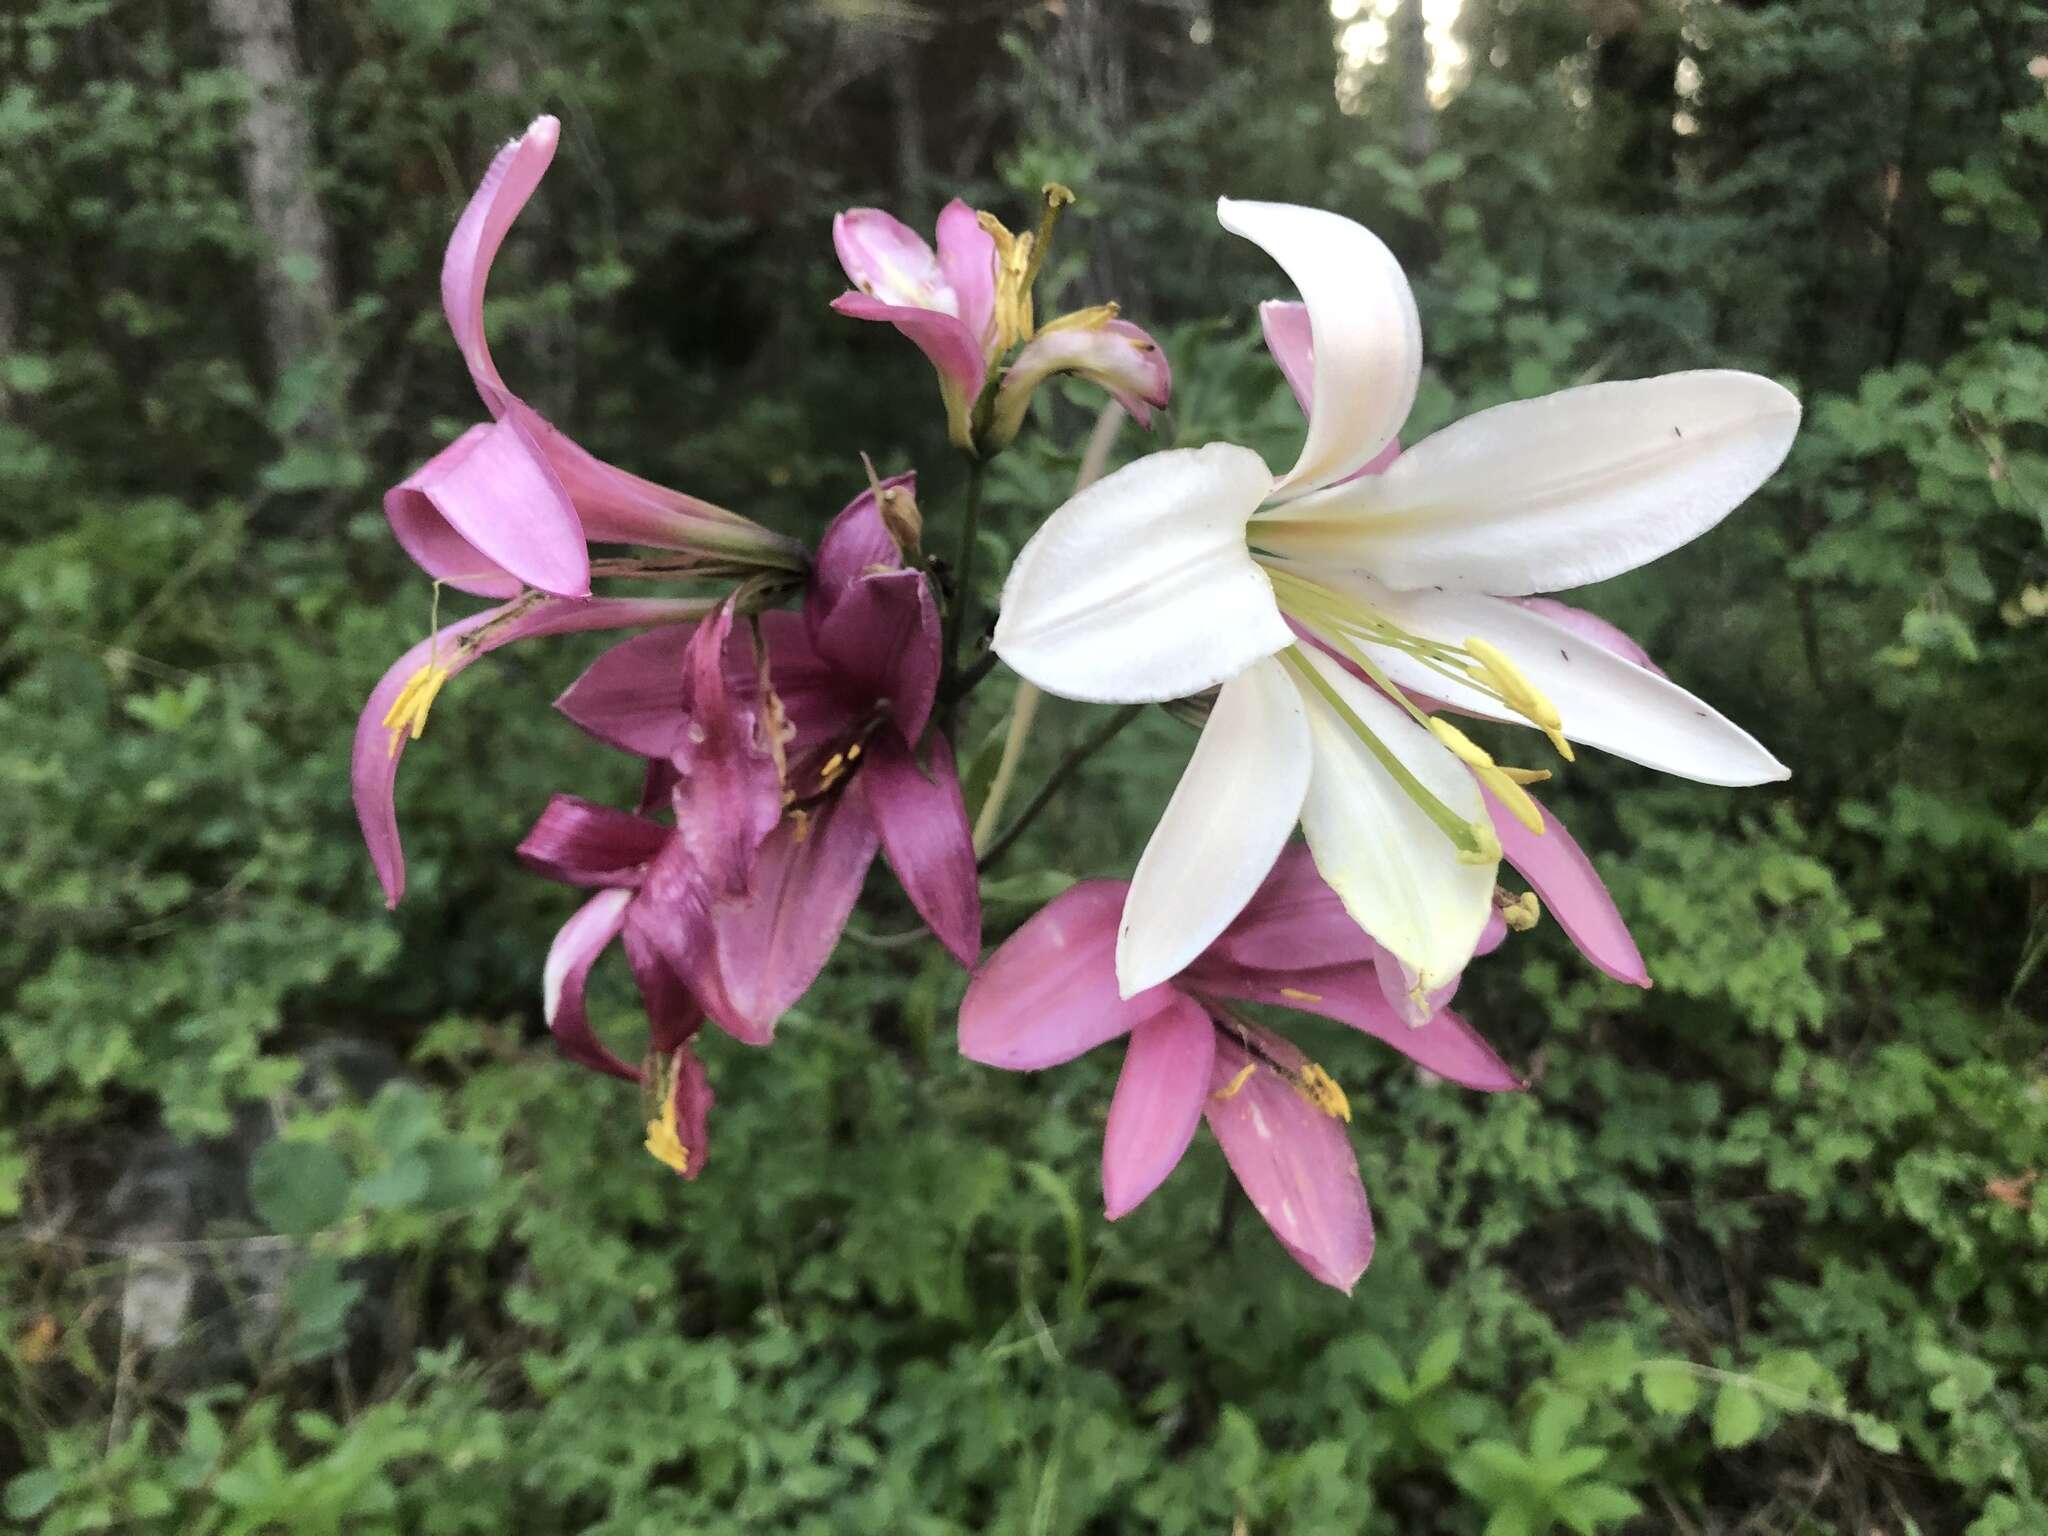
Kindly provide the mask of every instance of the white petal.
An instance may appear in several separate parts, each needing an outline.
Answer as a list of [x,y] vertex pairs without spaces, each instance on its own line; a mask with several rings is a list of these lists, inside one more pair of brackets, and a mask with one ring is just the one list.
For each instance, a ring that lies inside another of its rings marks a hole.
[[1314,410],[1301,456],[1278,488],[1299,494],[1340,481],[1372,460],[1398,433],[1414,402],[1422,361],[1422,335],[1414,298],[1399,263],[1379,239],[1357,223],[1328,211],[1287,204],[1219,199],[1217,216],[1226,229],[1260,245],[1286,271],[1307,306],[1312,334]]
[[1211,945],[1246,906],[1273,866],[1297,822],[1310,778],[1311,752],[1307,718],[1299,691],[1276,659],[1259,660],[1223,686],[1191,759],[1135,871],[1119,928],[1116,961],[1120,992],[1125,998],[1176,975]]
[[[1707,784],[1737,786],[1784,780],[1791,772],[1756,739],[1683,688],[1546,617],[1514,603],[1480,594],[1429,591],[1396,593],[1353,579],[1343,584],[1392,621],[1417,634],[1455,645],[1472,636],[1492,643],[1556,705],[1566,737],[1633,762]],[[1376,647],[1370,652],[1395,682],[1486,718],[1527,723],[1489,698],[1390,650]]]
[[[1413,971],[1422,990],[1432,992],[1454,980],[1471,957],[1491,915],[1498,863],[1462,863],[1450,839],[1391,777],[1328,701],[1303,685],[1315,761],[1300,819],[1318,870],[1366,933]],[[1401,763],[1456,814],[1472,822],[1486,822],[1487,815],[1477,783],[1461,764],[1398,706],[1323,656],[1303,649],[1313,665]]]
[[1407,448],[1384,473],[1338,486],[1277,510],[1254,529],[1261,545],[1300,559],[1349,564],[1396,588],[1443,587],[1513,596],[1560,590],[1599,581],[1646,564],[1709,530],[1757,489],[1786,456],[1800,419],[1797,398],[1767,378],[1733,371],[1695,371],[1635,381],[1600,383],[1482,411]]
[[1012,668],[1043,690],[1070,698],[1106,702],[1161,701],[1199,693],[1292,643],[1293,637],[1275,602],[1269,580],[1250,557],[1244,527],[1271,487],[1270,473],[1256,453],[1219,442],[1197,450],[1170,450],[1142,458],[1086,488],[1050,515],[1019,555],[1005,584],[994,649]]

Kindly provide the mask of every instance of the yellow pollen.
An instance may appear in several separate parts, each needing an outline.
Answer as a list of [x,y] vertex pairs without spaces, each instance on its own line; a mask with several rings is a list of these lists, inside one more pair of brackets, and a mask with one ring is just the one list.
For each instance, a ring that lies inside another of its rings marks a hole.
[[858,743],[854,743],[846,750],[846,758],[849,763],[858,760],[862,752],[862,746]]
[[451,676],[449,668],[442,664],[430,661],[422,666],[409,677],[383,718],[382,725],[390,734],[389,753],[395,757],[403,740],[409,737],[416,741],[423,733],[430,709],[438,693]]
[[665,1096],[661,1115],[647,1124],[644,1148],[655,1159],[679,1174],[688,1174],[689,1154],[680,1137],[673,1094]]
[[809,813],[803,809],[797,809],[792,812],[792,817],[794,824],[793,841],[800,844],[807,839],[809,827]]
[[1247,1063],[1224,1088],[1216,1091],[1212,1096],[1216,1101],[1226,1101],[1235,1097],[1242,1089],[1257,1070],[1257,1063]]
[[1322,995],[1291,987],[1284,987],[1280,990],[1282,996],[1291,1000],[1310,1003],[1321,1002]]
[[1484,866],[1498,863],[1502,856],[1502,849],[1497,834],[1490,821],[1475,821],[1467,824],[1467,828],[1476,845],[1473,849],[1456,848],[1456,861],[1469,866]]
[[1013,235],[995,215],[984,211],[977,213],[977,223],[994,240],[997,262],[995,316],[998,352],[1006,352],[1018,342],[1030,340],[1033,334],[1031,287],[1036,265],[1033,259],[1034,235]]
[[1349,1123],[1352,1117],[1347,1098],[1342,1089],[1326,1071],[1316,1063],[1305,1063],[1298,1071],[1295,1087],[1305,1100],[1326,1114]]
[[1535,892],[1524,892],[1520,897],[1498,902],[1503,919],[1510,930],[1519,933],[1528,932],[1538,925],[1541,915],[1541,904]]
[[844,753],[835,753],[825,764],[821,770],[821,778],[829,782],[837,777],[844,767],[846,760]]
[[1567,763],[1576,760],[1571,746],[1562,733],[1561,719],[1554,705],[1500,650],[1482,639],[1471,637],[1464,640],[1464,649],[1477,663],[1507,704],[1544,732],[1560,755]]

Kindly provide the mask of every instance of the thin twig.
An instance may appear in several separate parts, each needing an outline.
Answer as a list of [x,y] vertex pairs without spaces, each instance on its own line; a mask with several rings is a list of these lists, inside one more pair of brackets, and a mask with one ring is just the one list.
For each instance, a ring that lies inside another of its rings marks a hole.
[[977,868],[985,872],[1000,859],[1089,759],[1104,747],[1144,710],[1145,705],[1133,704],[1120,707],[1094,732],[1066,755],[1015,819],[990,845],[978,860]]

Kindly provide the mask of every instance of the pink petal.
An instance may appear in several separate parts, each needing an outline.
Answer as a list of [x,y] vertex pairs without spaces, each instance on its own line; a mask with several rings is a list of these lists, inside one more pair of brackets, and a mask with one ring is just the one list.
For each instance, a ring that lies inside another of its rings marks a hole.
[[543,967],[544,1018],[564,1055],[584,1066],[634,1082],[642,1075],[623,1061],[599,1040],[588,1020],[584,1002],[588,974],[600,954],[622,931],[632,892],[622,889],[601,891],[584,903],[557,932]]
[[445,252],[441,283],[444,311],[478,390],[493,416],[503,416],[517,398],[505,387],[490,356],[483,321],[483,302],[489,271],[507,231],[534,192],[552,160],[559,138],[559,121],[550,115],[536,118],[524,135],[499,150],[457,224]]
[[1049,329],[1040,332],[1020,353],[1003,378],[994,404],[994,441],[1000,445],[1013,439],[1036,388],[1054,374],[1072,374],[1100,386],[1142,426],[1149,428],[1152,409],[1166,406],[1171,392],[1171,372],[1165,353],[1145,331],[1130,322],[1113,320],[1098,326]]
[[1125,882],[1091,881],[1075,885],[1049,903],[995,951],[970,982],[958,1016],[960,1049],[969,1059],[1009,1070],[1036,1070],[1071,1060],[1097,1045],[1120,1036],[1178,1000],[1171,986],[1157,986],[1126,1000],[1119,999],[1114,962],[1116,933],[1128,887]]
[[659,854],[672,834],[668,828],[645,818],[567,794],[556,794],[521,843],[516,852],[524,865],[545,877],[576,886],[634,888],[640,884],[646,865]]
[[672,626],[633,637],[605,651],[555,702],[555,707],[577,725],[601,741],[638,756],[667,759],[681,745],[688,725],[684,683],[684,656],[695,627]]
[[630,913],[624,932],[623,945],[648,1017],[650,1050],[662,1054],[670,1053],[694,1036],[703,1024],[704,1012],[682,976],[661,952],[647,942],[643,926],[631,920]]
[[683,656],[684,708],[689,722],[671,755],[681,777],[675,792],[676,829],[714,897],[735,896],[747,890],[756,850],[782,819],[784,783],[763,722],[759,680],[750,633],[745,626],[734,627],[734,601],[728,598],[691,636]]
[[473,427],[384,496],[385,512],[399,543],[430,575],[462,590],[495,597],[513,597],[525,585],[565,598],[587,595],[590,583],[585,531],[568,494],[521,422],[510,419]]
[[754,1027],[727,995],[719,963],[709,887],[682,837],[674,837],[648,867],[637,899],[628,908],[624,938],[629,959],[653,1018],[661,1015],[655,1003],[669,1004],[678,985],[723,1028],[750,1045],[766,1045],[773,1032]]
[[1594,866],[1563,825],[1545,806],[1537,805],[1546,829],[1541,836],[1529,831],[1488,792],[1487,805],[1506,859],[1529,882],[1542,904],[1588,961],[1614,979],[1644,988],[1651,985],[1644,963],[1625,923]]
[[1344,908],[1341,900],[1318,873],[1306,844],[1292,843],[1285,849],[1255,896],[1204,957],[1256,970],[1285,971],[1371,960],[1374,944]]
[[799,834],[797,822],[787,821],[760,846],[751,892],[741,901],[715,903],[713,913],[719,968],[730,1015],[712,1017],[744,1041],[772,1037],[774,1023],[812,984],[837,945],[877,850],[878,834],[861,796],[848,793],[826,801]]
[[836,670],[848,698],[888,703],[890,718],[908,741],[920,739],[930,718],[942,665],[941,625],[930,585],[922,572],[907,569],[867,575],[850,584],[812,634],[818,653]]
[[[394,804],[396,775],[409,738],[401,734],[395,744],[382,721],[410,679],[433,657],[448,667],[451,679],[479,657],[512,642],[542,635],[657,625],[700,618],[708,606],[703,599],[629,599],[595,598],[576,601],[545,598],[522,609],[513,604],[483,611],[448,626],[410,648],[385,673],[371,693],[358,720],[351,756],[351,784],[358,819],[389,904],[395,907],[404,892],[404,866]],[[455,642],[487,626],[471,650]]]
[[1191,998],[1177,997],[1168,1006],[1134,1027],[1108,1115],[1103,1144],[1102,1175],[1106,1217],[1113,1222],[1135,1208],[1161,1184],[1183,1156],[1201,1119],[1210,1088],[1217,1033],[1205,1010]]
[[974,403],[984,384],[988,367],[978,338],[954,315],[929,309],[892,304],[861,293],[847,293],[832,302],[834,311],[850,317],[890,323],[922,350],[940,375],[942,387],[949,395],[949,408],[956,404],[963,412]]
[[1636,641],[1617,626],[1593,613],[1548,597],[1522,597],[1509,600],[1524,608],[1531,610],[1576,633],[1581,637],[1661,677],[1667,676]]
[[985,353],[993,341],[996,288],[996,255],[993,237],[980,226],[976,211],[957,198],[948,202],[937,220],[937,260],[941,271],[954,296],[956,313],[969,333],[980,342]]
[[[902,553],[882,520],[875,486],[861,492],[835,516],[819,540],[805,601],[805,614],[814,629],[826,619],[850,587],[870,573],[900,571],[904,565]],[[904,488],[914,497],[917,483],[914,471],[881,481],[878,489],[885,492]]]
[[1387,1001],[1373,966],[1353,964],[1300,972],[1290,977],[1204,969],[1184,974],[1182,984],[1199,996],[1280,1006],[1334,1019],[1375,1037],[1432,1073],[1460,1086],[1491,1092],[1516,1090],[1526,1086],[1459,1014],[1442,1010],[1420,1026],[1411,1026]]
[[1509,931],[1501,912],[1496,908],[1489,918],[1486,926],[1474,951],[1475,957],[1488,955],[1499,949],[1504,942]]
[[[1219,1033],[1204,1114],[1242,1188],[1289,1253],[1316,1279],[1348,1294],[1371,1260],[1374,1244],[1371,1214],[1345,1124],[1314,1107],[1266,1064],[1255,1063],[1237,1042]],[[1291,1067],[1304,1059],[1284,1041],[1265,1031],[1255,1032],[1262,1050]],[[1245,1067],[1254,1067],[1249,1076],[1238,1080]]]
[[597,458],[521,402],[514,402],[510,411],[525,426],[576,509],[586,538],[593,542],[620,543],[688,551],[704,555],[754,559],[802,569],[802,545],[727,509],[648,480]]
[[879,209],[855,208],[834,216],[833,243],[849,282],[862,293],[892,305],[905,306],[958,315],[957,301],[939,260],[924,239],[893,216]]
[[968,970],[974,967],[981,949],[981,903],[972,834],[950,744],[935,732],[928,742],[923,766],[895,730],[884,727],[869,738],[855,782],[879,830],[883,851],[913,905],[942,943]]
[[1447,984],[1426,993],[1419,990],[1417,973],[1375,941],[1373,945],[1373,965],[1385,1002],[1402,1023],[1412,1026],[1422,1025],[1446,1007],[1456,993],[1461,976],[1454,976]]

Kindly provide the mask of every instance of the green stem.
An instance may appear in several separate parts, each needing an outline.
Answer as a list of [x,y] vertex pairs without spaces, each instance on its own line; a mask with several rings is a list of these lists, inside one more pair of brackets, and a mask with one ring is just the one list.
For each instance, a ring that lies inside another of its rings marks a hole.
[[1001,858],[1090,758],[1107,745],[1147,707],[1141,703],[1120,707],[1098,729],[1067,753],[1011,824],[989,844],[978,860],[978,869],[985,872]]
[[973,628],[977,607],[977,595],[974,583],[979,524],[985,475],[985,461],[977,460],[970,464],[960,542],[955,569],[955,623],[953,668],[957,673],[970,659],[974,642]]

